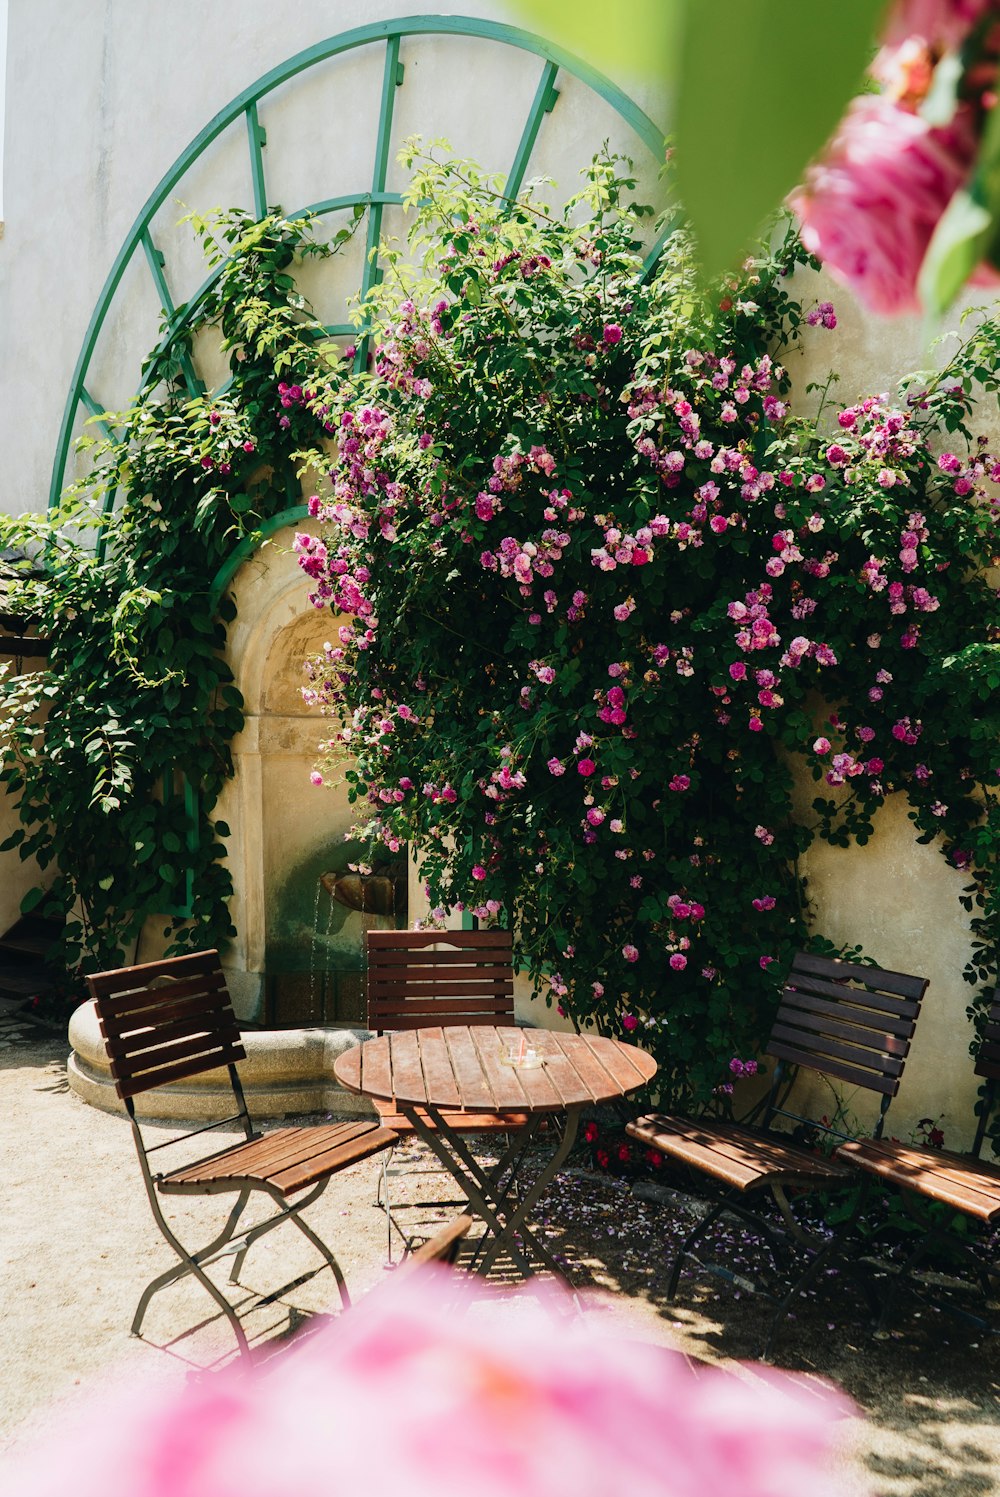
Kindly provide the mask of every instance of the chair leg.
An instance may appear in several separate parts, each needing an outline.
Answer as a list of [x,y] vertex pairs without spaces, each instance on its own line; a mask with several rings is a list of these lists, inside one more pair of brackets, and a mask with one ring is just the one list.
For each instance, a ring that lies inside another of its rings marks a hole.
[[287,1211],[287,1219],[297,1227],[325,1260],[336,1280],[343,1308],[350,1308],[351,1301],[342,1270],[336,1257],[314,1230],[298,1214],[319,1197],[329,1180],[323,1180],[318,1189],[312,1192],[297,1206]]
[[673,1264],[666,1292],[667,1301],[672,1302],[675,1297],[684,1260],[691,1255],[693,1248],[700,1239],[731,1204],[729,1198],[725,1198],[703,1216],[684,1240],[679,1248]]
[[230,1213],[226,1226],[217,1238],[205,1248],[194,1254],[188,1252],[170,1227],[158,1205],[154,1200],[154,1213],[165,1238],[181,1260],[178,1266],[155,1279],[142,1294],[132,1325],[132,1333],[138,1337],[149,1302],[158,1290],[190,1273],[195,1276],[229,1322],[234,1334],[240,1355],[246,1362],[251,1360],[250,1347],[236,1311],[227,1298],[205,1271],[202,1262],[209,1259],[230,1240],[249,1193],[244,1191]]
[[[869,1194],[869,1182],[865,1181],[861,1186],[848,1215],[829,1239],[814,1251],[806,1267],[789,1288],[772,1315],[760,1355],[762,1361],[769,1361],[772,1347],[779,1324],[788,1313],[795,1300],[801,1296],[835,1254],[843,1255],[844,1246],[852,1229],[861,1216]],[[875,1310],[877,1305],[871,1285],[862,1273],[856,1281],[860,1283],[869,1307]]]
[[201,1278],[205,1277],[197,1268],[198,1262],[210,1258],[223,1248],[231,1239],[249,1198],[250,1190],[244,1190],[240,1194],[229,1215],[225,1225],[217,1237],[196,1253],[189,1253],[169,1227],[153,1193],[149,1192],[155,1218],[166,1239],[181,1261],[176,1265],[155,1278],[147,1285],[140,1298],[131,1327],[131,1334],[137,1336],[141,1335],[141,1327],[150,1302],[158,1291],[189,1273],[195,1273]]
[[920,1261],[928,1255],[936,1243],[944,1243],[969,1264],[987,1303],[993,1295],[993,1284],[987,1266],[968,1244],[960,1240],[952,1233],[938,1228],[911,1193],[903,1191],[901,1197],[905,1210],[923,1230],[924,1235],[900,1267],[892,1275],[875,1332],[876,1337],[886,1335],[902,1285],[913,1273]]

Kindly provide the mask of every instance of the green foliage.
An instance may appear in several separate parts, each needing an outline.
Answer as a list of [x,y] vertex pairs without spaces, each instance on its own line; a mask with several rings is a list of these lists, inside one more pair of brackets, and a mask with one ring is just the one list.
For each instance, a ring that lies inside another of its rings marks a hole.
[[875,36],[886,7],[878,0],[842,0],[835,6],[820,0],[645,0],[623,17],[599,0],[516,0],[530,23],[602,68],[624,67],[634,74],[655,80],[662,88],[668,129],[676,148],[676,186],[698,242],[702,267],[710,277],[735,264],[832,134],[876,47]]
[[[912,379],[899,403],[873,396],[838,413],[837,440],[787,410],[785,358],[806,326],[833,322],[828,304],[807,312],[793,299],[799,244],[789,235],[704,299],[688,239],[674,235],[652,280],[639,278],[645,217],[614,161],[595,162],[582,195],[559,216],[528,196],[512,207],[474,166],[412,152],[410,243],[385,253],[386,274],[363,311],[373,324],[374,369],[355,389],[314,387],[313,406],[339,412],[340,440],[327,487],[310,503],[326,528],[297,542],[318,605],[348,615],[323,659],[312,662],[312,699],[341,721],[322,768],[346,776],[374,856],[413,848],[438,918],[457,908],[511,923],[537,990],[575,1017],[641,1040],[658,1055],[664,1091],[708,1095],[734,1056],[753,1054],[769,1024],[781,972],[810,934],[810,911],[797,860],[816,834],[838,846],[867,842],[885,798],[905,794],[919,840],[936,841],[966,882],[976,945],[969,980],[995,973],[999,913],[994,892],[1000,608],[985,575],[997,543],[996,463],[966,425],[972,393],[993,384],[1000,327],[979,326],[942,374]],[[805,770],[819,788],[810,810],[793,813],[793,786]],[[935,461],[942,431],[956,450]]]
[[[110,417],[110,440],[87,439],[92,473],[67,494],[58,515],[0,519],[0,543],[45,561],[41,578],[28,567],[8,606],[32,618],[52,643],[45,669],[0,679],[0,783],[17,799],[20,825],[2,849],[36,861],[47,881],[29,891],[21,908],[66,921],[60,957],[70,974],[130,961],[144,920],[161,914],[174,952],[219,944],[233,933],[226,905],[232,888],[224,860],[227,827],[212,816],[220,789],[232,772],[229,743],[242,724],[242,703],[223,655],[232,606],[213,597],[211,581],[236,542],[286,505],[298,486],[293,455],[304,437],[300,415],[283,409],[277,382],[294,381],[338,354],[322,351],[322,329],[308,316],[289,270],[298,254],[329,252],[309,241],[306,224],[232,214],[195,224],[220,275],[184,331],[168,330],[146,367],[143,390],[128,411]],[[224,393],[191,397],[182,381],[181,356],[197,326],[218,328],[230,357],[232,378]],[[102,508],[118,500],[102,546],[94,555],[93,538]]]

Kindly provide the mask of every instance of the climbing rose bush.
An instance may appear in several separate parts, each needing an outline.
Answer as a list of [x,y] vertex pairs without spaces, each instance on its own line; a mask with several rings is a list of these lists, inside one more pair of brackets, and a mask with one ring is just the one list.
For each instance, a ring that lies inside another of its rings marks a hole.
[[[792,271],[806,256],[792,234],[704,301],[684,234],[672,235],[655,270],[641,255],[645,216],[615,162],[596,161],[580,197],[556,215],[531,198],[512,205],[470,165],[411,154],[410,243],[388,250],[386,278],[363,311],[372,324],[370,373],[300,390],[301,402],[338,435],[321,460],[328,480],[309,502],[318,525],[295,542],[316,606],[334,613],[325,653],[310,663],[306,697],[333,719],[315,780],[345,775],[375,862],[408,846],[416,853],[437,921],[458,911],[510,924],[536,989],[574,1018],[647,1045],[660,1060],[662,1092],[706,1094],[729,1079],[729,1061],[760,1046],[791,954],[809,938],[810,911],[797,860],[816,834],[841,846],[870,837],[877,808],[895,792],[907,795],[916,830],[963,870],[979,946],[967,975],[976,982],[994,968],[996,914],[987,878],[996,839],[998,599],[983,575],[996,546],[1000,464],[966,425],[973,392],[995,363],[996,326],[980,327],[944,372],[806,419],[790,411],[788,363],[801,336],[826,338],[837,317],[829,302],[802,309]],[[813,776],[820,793],[795,815],[792,782]]]

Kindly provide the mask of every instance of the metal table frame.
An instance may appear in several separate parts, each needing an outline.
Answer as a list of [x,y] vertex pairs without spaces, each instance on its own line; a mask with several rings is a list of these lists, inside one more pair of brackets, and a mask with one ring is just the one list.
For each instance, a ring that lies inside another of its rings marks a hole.
[[[528,1225],[528,1217],[548,1185],[562,1167],[575,1142],[582,1104],[571,1106],[563,1113],[534,1114],[513,1139],[494,1167],[487,1171],[476,1159],[460,1135],[448,1126],[438,1108],[426,1102],[419,1106],[398,1102],[399,1109],[410,1119],[417,1134],[464,1191],[473,1210],[485,1221],[487,1230],[477,1247],[473,1268],[482,1275],[488,1273],[504,1248],[526,1277],[535,1274],[528,1254],[533,1253],[544,1267],[571,1283],[570,1277]],[[538,1134],[543,1118],[564,1118],[562,1136],[554,1153],[530,1189],[510,1205],[519,1165]]]
[[[604,1036],[535,1031],[538,1060],[511,1071],[510,1047],[523,1032],[511,1025],[412,1025],[366,1041],[338,1058],[333,1073],[348,1090],[392,1103],[444,1170],[458,1183],[472,1209],[486,1225],[470,1266],[486,1275],[501,1255],[527,1278],[544,1268],[571,1285],[571,1279],[530,1221],[533,1210],[573,1149],[582,1109],[615,1100],[650,1082],[657,1071],[654,1059],[641,1049]],[[476,1159],[461,1129],[460,1118],[479,1112],[500,1115],[517,1112],[523,1117],[496,1163],[487,1167]],[[553,1131],[544,1141],[547,1153],[536,1179],[523,1189],[518,1172],[529,1150],[536,1144],[545,1118]]]

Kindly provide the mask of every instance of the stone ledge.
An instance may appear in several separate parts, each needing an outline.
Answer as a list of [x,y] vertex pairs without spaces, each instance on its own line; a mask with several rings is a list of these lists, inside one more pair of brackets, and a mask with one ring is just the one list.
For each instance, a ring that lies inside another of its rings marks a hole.
[[[345,1117],[374,1117],[374,1110],[366,1100],[343,1089],[333,1078],[333,1066],[339,1055],[372,1036],[366,1028],[318,1027],[243,1032],[242,1039],[248,1058],[239,1064],[239,1072],[251,1117],[264,1119],[319,1112]],[[105,1111],[125,1116],[125,1109],[115,1090],[93,1002],[86,1002],[73,1012],[67,1033],[72,1048],[67,1067],[69,1089],[82,1100]],[[232,1098],[226,1071],[221,1067],[178,1083],[167,1084],[136,1098],[136,1114],[141,1120],[214,1121],[232,1114]]]

